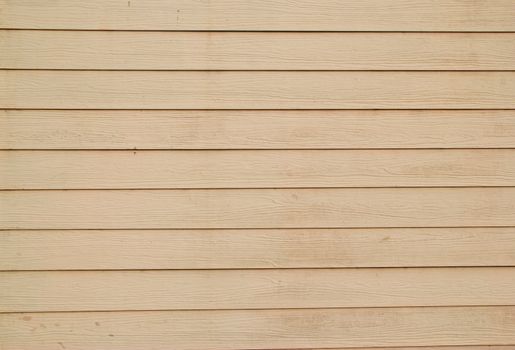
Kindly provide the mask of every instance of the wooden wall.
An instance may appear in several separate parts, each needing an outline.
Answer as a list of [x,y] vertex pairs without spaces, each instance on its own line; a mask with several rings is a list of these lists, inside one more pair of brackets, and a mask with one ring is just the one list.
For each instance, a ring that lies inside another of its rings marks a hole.
[[515,0],[298,0],[294,1],[93,0],[86,1],[0,0],[0,350],[231,350],[376,348],[450,350],[515,350]]

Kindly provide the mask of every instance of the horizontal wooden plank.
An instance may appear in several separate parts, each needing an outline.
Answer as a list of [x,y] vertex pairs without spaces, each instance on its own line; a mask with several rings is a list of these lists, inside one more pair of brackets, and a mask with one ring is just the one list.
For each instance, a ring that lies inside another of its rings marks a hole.
[[492,150],[309,150],[207,151],[0,151],[0,189],[102,189],[199,188],[269,188],[336,187],[485,186],[515,186],[515,150],[511,149]]
[[272,230],[95,230],[77,231],[72,230],[56,231],[0,231],[0,270],[15,270],[164,269],[289,268],[386,267],[443,266],[515,266],[515,228],[511,227],[486,228],[349,229],[294,229]]
[[[379,347],[369,348],[331,348],[331,350],[344,350],[342,349],[351,350],[359,349],[362,350],[515,350],[515,345],[501,345],[495,346],[487,345],[485,346],[442,346],[430,347],[426,346],[418,347],[420,346],[414,347],[393,347],[383,348]],[[322,349],[305,349],[308,350],[328,350],[326,349]],[[271,350],[277,350],[276,348]]]
[[503,345],[515,343],[515,306],[497,306],[493,307],[389,308],[347,309],[205,311],[96,312],[0,314],[0,328],[4,350],[34,349],[41,350],[52,350],[64,347],[69,350],[93,350],[105,348],[116,350],[125,350],[137,348],[149,348],[157,350],[173,349],[182,350],[274,349],[351,347],[467,345]]
[[506,110],[474,111],[411,110],[407,111],[337,111],[331,110],[319,111],[143,111],[25,110],[0,110],[0,148],[7,149],[247,149],[274,149],[389,148],[515,148],[515,111]]
[[[429,346],[405,347],[390,347],[386,348],[382,347],[366,348],[368,347],[352,348],[331,348],[331,350],[358,350],[356,349],[365,350],[515,350],[515,345],[499,345],[495,346],[487,345],[485,346],[435,346],[427,347]],[[322,349],[305,349],[308,350],[328,350],[326,349]],[[271,349],[274,350],[279,350],[277,349]]]
[[0,108],[115,109],[359,109],[489,109],[515,108],[515,72],[333,72],[323,71],[313,72],[283,71],[279,72],[261,71],[252,72],[224,71],[57,71],[0,70]]
[[[426,346],[418,347],[399,347],[377,348],[378,347],[370,348],[331,348],[331,350],[344,350],[342,349],[351,350],[357,349],[364,350],[515,350],[515,345],[502,345],[494,346],[488,345],[486,346],[442,346],[430,347]],[[328,350],[327,349],[306,349],[309,350]]]
[[179,228],[298,228],[321,227],[333,228],[374,227],[444,227],[467,226],[515,226],[515,187],[493,188],[395,188],[327,189],[258,189],[196,190],[145,190],[7,191],[0,192],[0,229],[108,229]]
[[361,307],[484,305],[513,305],[515,301],[515,268],[511,267],[478,268],[344,269],[245,270],[147,271],[71,271],[31,272],[0,272],[0,312],[102,311],[117,310],[162,310],[316,308]]
[[309,33],[195,32],[37,31],[2,30],[0,34],[0,50],[4,52],[0,59],[0,68],[21,69],[71,69],[186,70],[511,70],[515,69],[515,33]]
[[178,0],[172,2],[165,0],[141,1],[115,1],[91,0],[85,3],[78,0],[58,1],[49,3],[43,0],[19,0],[15,1],[1,0],[0,5],[4,10],[0,15],[1,28],[72,29],[185,30],[278,30],[295,31],[299,30],[348,31],[515,31],[515,17],[512,0],[491,0],[487,2],[454,0],[419,0],[415,3],[409,0],[367,0],[363,1],[341,0],[326,0],[322,2],[314,0],[299,0],[292,2],[287,0],[273,1],[252,0],[243,2],[235,0],[201,1]]

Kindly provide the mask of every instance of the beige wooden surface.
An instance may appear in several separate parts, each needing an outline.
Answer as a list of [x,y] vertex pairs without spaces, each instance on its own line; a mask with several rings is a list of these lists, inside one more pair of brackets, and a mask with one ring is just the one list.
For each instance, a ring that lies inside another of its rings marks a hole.
[[0,189],[73,189],[218,188],[372,187],[382,187],[481,186],[515,186],[515,149],[498,150],[338,150],[208,151],[22,151],[13,152],[0,151]]
[[515,342],[515,306],[491,306],[487,307],[380,308],[343,309],[194,311],[103,312],[45,313],[17,313],[0,315],[0,325],[6,350],[28,348],[36,342],[40,349],[59,349],[60,343],[68,349],[95,349],[107,347],[111,349],[131,349],[138,348],[169,349],[169,344],[174,344],[174,349],[211,349],[215,350],[238,349],[331,348],[344,344],[348,347],[464,345],[503,345]]
[[[456,346],[448,347],[444,346],[430,347],[426,346],[420,347],[400,347],[378,348],[359,348],[362,349],[369,350],[374,349],[378,349],[385,350],[383,349],[399,350],[513,350],[514,346],[507,345],[503,346]],[[343,348],[332,348],[332,350],[342,350]],[[325,350],[323,349],[309,349],[312,350]],[[352,350],[357,348],[345,348]]]
[[146,70],[159,69],[216,70],[415,70],[515,70],[515,33],[322,33],[202,32],[133,32],[99,31],[0,31],[0,48],[4,53],[0,58],[0,68],[23,69],[123,69]]
[[0,270],[61,270],[174,269],[298,268],[371,267],[464,266],[515,266],[515,229],[511,227],[469,227],[461,228],[322,229],[228,230],[68,230],[0,231]]
[[513,10],[514,0],[490,0],[486,1],[464,0],[419,0],[415,2],[408,0],[363,0],[359,1],[347,0],[298,0],[294,2],[286,0],[247,0],[243,2],[238,0],[197,1],[181,0],[170,1],[166,0],[115,0],[111,1],[99,0],[91,0],[87,2],[75,0],[49,2],[44,0],[0,0],[0,6],[6,10],[0,13],[1,28],[66,29],[96,29],[141,30],[207,30],[310,31],[492,31],[515,31],[515,14]]
[[515,0],[323,0],[238,1],[234,0],[96,0],[86,1],[0,0],[0,350],[323,350],[515,350]]
[[515,148],[515,110],[408,110],[348,111],[344,110],[308,111],[299,110],[291,111],[202,111],[198,110],[188,111],[147,111],[133,110],[129,111],[43,110],[2,110],[0,114],[0,147],[4,149],[292,149],[320,149],[443,148]]
[[504,109],[515,108],[515,72],[364,72],[339,71],[335,72],[261,71],[257,72],[177,71],[29,71],[6,70],[0,72],[0,108],[51,109],[256,109],[412,109],[419,109]]
[[161,310],[315,308],[422,306],[485,305],[510,305],[515,303],[515,268],[482,268],[340,269],[247,270],[175,271],[92,271],[12,272],[0,272],[0,312],[91,311],[118,310]]
[[515,226],[515,187],[500,188],[390,188],[306,189],[249,189],[205,190],[123,190],[111,191],[93,190],[71,191],[0,191],[0,210],[4,213],[0,218],[0,226],[4,229],[70,229],[209,228],[300,228],[307,227],[333,228],[374,227],[444,227],[467,226]]
[[[383,350],[387,349],[394,350],[514,350],[515,346],[506,345],[504,346],[456,346],[448,347],[444,346],[430,347],[426,346],[420,347],[398,347],[380,348],[374,347],[376,348],[361,348],[359,349],[367,350],[378,349]],[[332,350],[343,350],[343,348],[332,348]],[[353,350],[357,348],[346,348],[344,349]],[[312,350],[325,350],[323,349],[309,349]]]

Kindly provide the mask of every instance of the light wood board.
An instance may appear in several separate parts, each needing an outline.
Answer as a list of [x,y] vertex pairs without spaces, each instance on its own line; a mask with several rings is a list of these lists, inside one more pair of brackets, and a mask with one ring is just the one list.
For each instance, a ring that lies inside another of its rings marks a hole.
[[294,2],[286,0],[248,0],[244,1],[232,0],[202,1],[176,0],[172,2],[165,0],[144,0],[116,1],[94,0],[87,1],[73,0],[48,2],[44,0],[1,0],[0,5],[3,9],[0,18],[1,28],[65,29],[184,30],[242,30],[275,31],[279,30],[368,31],[515,31],[514,0],[465,1],[461,0],[418,0],[414,2],[410,0],[326,0],[322,2],[315,0],[298,0]]
[[339,150],[219,151],[0,151],[0,189],[98,189],[193,188],[287,188],[310,187],[376,187],[493,186],[515,186],[515,150]]
[[336,269],[254,270],[162,271],[62,271],[40,272],[0,272],[0,312],[98,311],[121,310],[181,310],[204,309],[250,309],[366,307],[432,306],[475,305],[515,305],[515,267],[489,268],[482,268]]
[[0,31],[0,67],[12,69],[55,69],[174,70],[511,70],[515,69],[515,33],[311,33],[193,32],[42,31],[5,31]]
[[25,109],[184,109],[413,109],[504,109],[515,108],[515,72],[343,72],[313,71],[309,72],[287,71],[276,72],[264,71],[249,72],[234,71],[59,71],[0,70],[0,108]]
[[515,227],[471,228],[462,228],[318,229],[246,230],[120,230],[0,231],[0,270],[41,270],[189,269],[283,268],[390,267],[442,266],[515,266]]
[[396,188],[322,189],[248,189],[208,190],[144,190],[6,191],[0,192],[0,229],[72,229],[201,228],[300,228],[409,227],[503,226],[515,226],[515,187],[493,188]]
[[495,307],[378,308],[348,309],[286,310],[194,311],[101,312],[45,313],[6,314],[0,315],[0,326],[4,350],[34,349],[52,350],[64,347],[69,350],[94,350],[107,348],[114,350],[127,350],[137,348],[168,350],[171,343],[176,350],[280,349],[303,348],[366,347],[470,345],[503,345],[515,343],[515,306],[499,306]]
[[0,110],[0,147],[4,149],[293,149],[317,149],[440,148],[515,148],[515,111],[505,110],[461,110],[357,111],[334,110],[318,111],[199,111],[146,111],[134,110],[128,111],[46,110]]

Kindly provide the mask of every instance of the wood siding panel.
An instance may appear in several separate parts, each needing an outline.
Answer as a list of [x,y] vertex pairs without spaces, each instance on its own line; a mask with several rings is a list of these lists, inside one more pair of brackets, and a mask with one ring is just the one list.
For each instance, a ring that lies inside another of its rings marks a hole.
[[151,30],[207,30],[308,31],[501,31],[515,31],[514,0],[491,0],[487,1],[457,0],[419,0],[415,2],[408,0],[325,0],[321,2],[316,0],[278,1],[248,0],[243,2],[236,0],[200,1],[178,0],[171,2],[166,0],[122,1],[91,0],[87,2],[75,0],[49,2],[44,0],[1,0],[0,5],[5,10],[0,13],[1,28],[68,29]]
[[75,230],[51,231],[0,231],[0,270],[50,270],[183,269],[290,268],[383,267],[451,266],[515,266],[515,227],[468,228],[317,229],[247,230],[94,230],[79,231]]
[[504,109],[515,108],[515,72],[295,72],[228,72],[204,71],[200,72],[126,71],[24,71],[9,70],[0,72],[0,108],[85,109],[293,109],[461,109]]
[[515,0],[295,0],[196,0],[92,0],[88,1],[0,0],[0,317],[0,350],[295,350],[515,350]]
[[326,150],[252,151],[68,151],[0,151],[0,189],[120,189],[181,188],[288,188],[311,187],[380,187],[483,186],[515,186],[515,150],[353,150],[333,151]]
[[63,346],[70,350],[95,350],[108,347],[113,350],[127,350],[137,348],[151,348],[157,350],[168,350],[173,343],[174,349],[185,350],[269,349],[402,346],[477,345],[485,344],[500,345],[515,343],[515,306],[499,306],[495,307],[386,308],[350,309],[202,311],[95,312],[78,313],[8,314],[0,315],[0,330],[3,336],[3,350],[13,350],[37,348],[43,350],[53,350]]
[[0,191],[0,210],[4,213],[0,218],[0,229],[94,229],[183,228],[294,228],[325,227],[329,228],[378,227],[445,227],[468,226],[515,226],[515,187],[503,188],[416,188],[304,189],[182,190],[123,190],[109,191],[95,190],[73,191]]
[[249,33],[191,32],[122,32],[72,31],[0,31],[0,50],[4,53],[0,58],[0,67],[14,69],[59,69],[200,70],[511,70],[515,69],[515,33],[309,33]]
[[98,311],[119,310],[167,310],[309,308],[422,306],[483,305],[511,305],[515,303],[515,268],[496,268],[346,269],[281,270],[171,271],[99,271],[65,272],[61,271],[43,272],[0,272],[0,312]]
[[413,110],[405,111],[347,111],[343,110],[309,111],[172,111],[120,111],[0,110],[0,147],[4,149],[257,149],[322,149],[441,148],[515,148],[515,111],[506,110],[466,111]]
[[[506,345],[504,346],[457,346],[447,347],[443,346],[433,347],[400,347],[378,348],[359,348],[361,350],[515,350],[515,345]],[[331,350],[354,350],[359,349],[357,348],[331,348]],[[328,350],[326,349],[308,349],[311,350]]]

